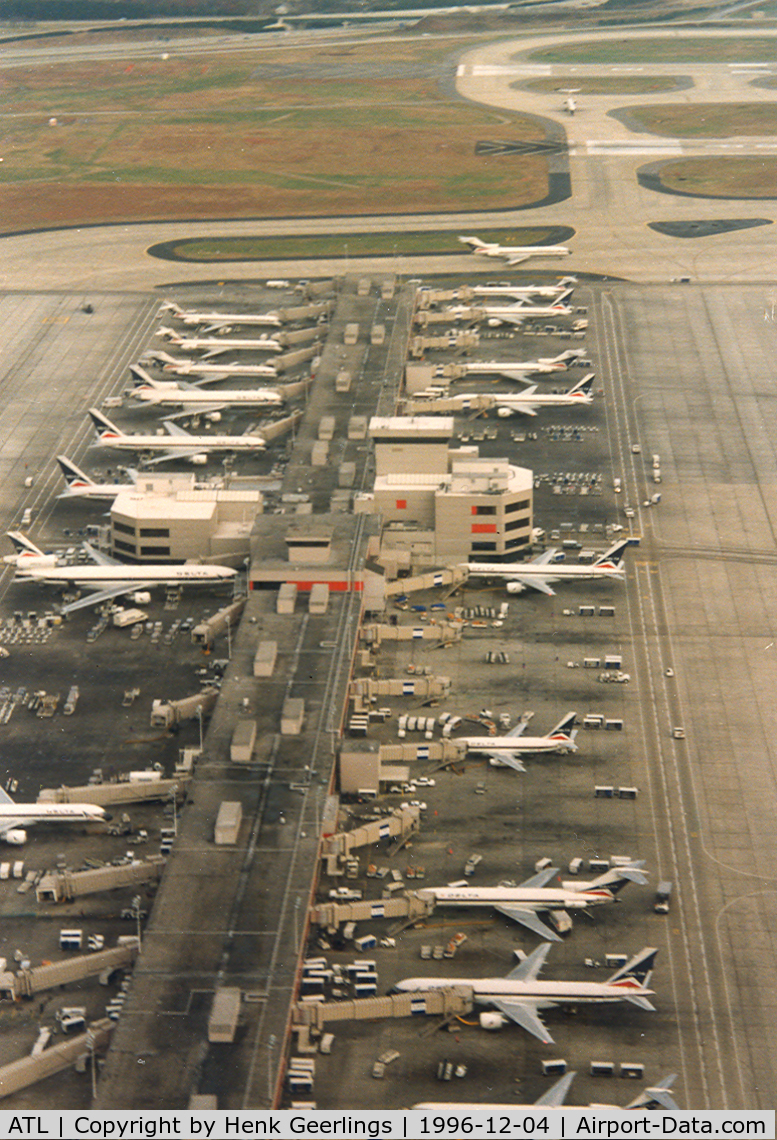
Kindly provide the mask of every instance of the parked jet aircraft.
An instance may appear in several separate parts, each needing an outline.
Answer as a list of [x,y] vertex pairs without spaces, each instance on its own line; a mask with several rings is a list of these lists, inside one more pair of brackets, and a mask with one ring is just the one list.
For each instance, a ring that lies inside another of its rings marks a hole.
[[220,390],[216,393],[205,391],[190,383],[161,381],[155,380],[139,366],[129,366],[137,387],[127,390],[127,394],[133,399],[152,406],[181,406],[185,412],[212,413],[230,407],[241,407],[282,406],[285,401],[282,390],[267,388]]
[[64,498],[73,498],[77,497],[91,499],[112,501],[122,492],[129,489],[136,482],[137,470],[129,468],[124,469],[132,482],[126,483],[108,483],[98,484],[88,476],[72,461],[63,454],[56,457],[65,479],[68,488],[57,497]]
[[34,566],[39,567],[56,565],[60,557],[56,554],[45,554],[20,531],[7,531],[6,534],[10,539],[16,551],[14,555],[7,555],[2,558],[3,563],[17,568]]
[[4,790],[0,787],[0,838],[10,845],[23,845],[27,840],[27,833],[21,825],[30,825],[41,822],[87,823],[106,822],[111,818],[101,806],[88,803],[15,803]]
[[277,376],[277,368],[273,362],[262,364],[246,364],[226,363],[212,364],[199,359],[191,359],[175,358],[163,351],[151,351],[143,355],[143,359],[160,365],[163,371],[184,375],[194,374],[205,378],[202,382],[213,382],[235,375],[256,377],[261,376]]
[[461,403],[463,410],[467,407],[467,401],[472,401],[471,406],[477,406],[477,402],[492,401],[491,407],[496,406],[497,415],[504,418],[514,414],[537,415],[537,410],[546,407],[568,407],[589,405],[592,401],[592,389],[595,376],[591,372],[565,393],[556,393],[537,394],[537,385],[533,385],[520,392],[509,394],[474,393],[457,395],[451,399]]
[[[85,588],[96,592],[63,607],[63,613],[94,605],[118,596],[156,585],[183,585],[188,584],[211,585],[233,579],[239,571],[231,567],[212,563],[126,564],[106,555],[87,544],[83,545],[94,561],[95,565],[17,564],[15,579],[35,581],[47,585],[57,585],[70,590]],[[42,557],[47,557],[27,539],[28,547]]]
[[518,301],[511,305],[480,304],[476,306],[461,305],[449,306],[443,312],[452,319],[463,319],[476,322],[486,319],[490,325],[496,326],[503,323],[520,324],[531,318],[570,316],[573,310],[571,306],[565,303],[571,292],[571,290],[549,305],[535,305],[525,301]]
[[521,961],[505,978],[461,978],[419,977],[403,979],[392,988],[392,993],[421,993],[454,987],[471,989],[475,1004],[494,1006],[498,1011],[546,1044],[555,1043],[538,1015],[538,1011],[566,1004],[609,1003],[627,1001],[641,1009],[655,1010],[648,998],[654,992],[648,988],[657,952],[656,948],[645,948],[603,982],[542,982],[537,980],[551,944],[546,941]]
[[[411,1110],[420,1110],[442,1112],[460,1112],[477,1110],[503,1112],[519,1109],[540,1106],[548,1108],[561,1107],[574,1108],[565,1104],[566,1096],[576,1072],[572,1071],[565,1074],[532,1105],[511,1103],[451,1102],[421,1102],[413,1105]],[[679,1107],[671,1096],[668,1091],[675,1082],[677,1074],[669,1074],[654,1085],[645,1088],[641,1094],[624,1107],[625,1110],[633,1110],[641,1108],[679,1111]],[[600,1108],[612,1108],[617,1110],[619,1106],[599,1104],[577,1107]]]
[[208,350],[207,355],[212,356],[231,351],[283,352],[283,346],[277,339],[264,337],[257,338],[235,339],[190,336],[182,335],[171,329],[161,326],[157,333],[184,351],[193,351]]
[[442,887],[425,887],[417,892],[422,899],[431,896],[437,906],[470,907],[491,907],[512,920],[521,924],[547,940],[560,941],[558,935],[538,917],[538,912],[550,910],[585,910],[595,906],[614,903],[618,893],[628,882],[647,883],[647,878],[642,869],[645,861],[637,861],[626,865],[613,868],[591,881],[570,880],[562,882],[561,887],[549,887],[545,885],[558,874],[559,868],[549,867],[518,885],[511,886],[481,887],[471,886],[465,881]]
[[587,565],[553,562],[559,553],[556,548],[548,549],[528,563],[465,563],[470,577],[490,577],[507,579],[506,588],[509,593],[519,593],[530,587],[551,596],[555,594],[549,583],[566,580],[624,579],[625,569],[622,557],[627,546],[638,544],[640,539],[630,536],[616,542],[593,563]]
[[566,276],[554,285],[521,285],[505,283],[497,285],[475,285],[470,288],[473,295],[485,297],[512,297],[526,299],[537,297],[541,298],[554,299],[563,293],[567,293],[578,283],[576,278],[572,276]]
[[565,371],[586,356],[584,350],[572,350],[565,351],[553,358],[540,358],[536,361],[516,362],[486,361],[465,361],[457,362],[457,367],[467,375],[488,375],[495,374],[517,380],[523,380],[527,374],[546,374]]
[[573,728],[576,718],[576,712],[570,712],[544,737],[528,737],[522,736],[527,724],[526,720],[519,722],[510,732],[503,736],[459,736],[450,738],[457,744],[464,746],[467,753],[475,752],[487,755],[492,766],[507,766],[519,771],[526,770],[519,757],[525,754],[558,753],[564,754],[578,750],[574,741],[578,730]]
[[503,258],[511,265],[520,263],[533,257],[550,256],[565,256],[570,254],[569,247],[558,245],[534,246],[503,246],[497,243],[486,243],[475,237],[460,236],[458,240],[463,244],[468,245],[475,255]]
[[124,433],[97,409],[92,408],[88,411],[99,437],[93,446],[140,452],[153,450],[164,451],[162,455],[148,462],[155,464],[179,457],[188,458],[195,464],[204,464],[211,451],[239,451],[255,452],[266,450],[266,441],[263,435],[252,433],[237,436],[227,435],[194,435],[168,420],[163,421],[168,437],[154,434]]
[[212,329],[217,329],[227,325],[251,326],[252,325],[280,327],[283,322],[277,313],[253,314],[222,313],[214,311],[183,310],[177,303],[167,300],[159,309],[157,316],[161,317],[163,313],[169,312],[177,319],[187,326],[210,325]]

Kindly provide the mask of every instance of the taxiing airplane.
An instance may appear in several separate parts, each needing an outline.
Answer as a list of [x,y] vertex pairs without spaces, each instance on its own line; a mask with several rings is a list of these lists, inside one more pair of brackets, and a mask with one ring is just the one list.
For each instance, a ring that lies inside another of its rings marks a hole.
[[464,563],[471,577],[487,577],[507,579],[506,588],[509,593],[519,593],[531,587],[552,597],[555,593],[550,584],[558,581],[606,579],[623,580],[625,573],[623,554],[627,546],[639,544],[639,537],[630,536],[618,541],[591,564],[554,562],[560,552],[555,548],[550,548],[528,563]]
[[56,458],[66,482],[66,490],[60,494],[58,498],[81,498],[112,501],[120,494],[129,489],[137,482],[137,470],[130,468],[125,469],[131,481],[127,483],[97,483],[84,473],[74,462],[64,455],[58,455]]
[[163,326],[156,333],[184,351],[194,351],[207,350],[207,355],[212,356],[231,351],[283,352],[283,346],[277,339],[264,337],[257,338],[235,339],[190,336],[182,335],[171,329]]
[[254,325],[280,327],[283,323],[278,313],[252,314],[223,313],[212,311],[183,310],[177,303],[166,300],[157,313],[158,318],[168,312],[187,326],[196,326],[207,324],[214,330],[227,325],[249,326]]
[[612,974],[605,982],[542,982],[537,979],[551,945],[547,941],[521,961],[505,978],[462,978],[418,977],[401,980],[390,992],[417,994],[456,987],[472,990],[474,1004],[493,1006],[507,1019],[511,1020],[546,1044],[554,1044],[553,1038],[539,1017],[538,1011],[562,1005],[578,1005],[592,1003],[610,1003],[626,1001],[644,1010],[655,1010],[648,997],[654,993],[648,987],[657,953],[656,948],[645,948]]
[[4,790],[0,787],[0,839],[11,845],[23,845],[27,840],[27,832],[23,827],[42,822],[71,823],[85,824],[110,821],[111,817],[101,806],[88,803],[15,803]]
[[571,880],[562,882],[560,887],[547,887],[547,883],[558,874],[560,868],[548,867],[519,885],[490,887],[471,886],[465,881],[450,884],[444,887],[425,887],[417,892],[420,898],[433,898],[435,906],[468,907],[487,907],[492,908],[549,941],[561,941],[558,935],[538,917],[538,912],[550,910],[587,910],[595,906],[614,903],[620,890],[629,882],[644,884],[648,881],[642,869],[645,861],[636,861],[613,868],[592,881]]
[[[131,564],[120,562],[85,543],[84,547],[96,564],[59,565],[47,563],[35,565],[34,561],[17,563],[15,580],[28,580],[61,587],[70,591],[84,588],[95,592],[63,607],[62,612],[69,613],[126,594],[157,585],[171,586],[192,584],[207,585],[233,580],[239,571],[231,567],[212,563],[165,563]],[[48,557],[26,538],[29,549],[43,558]]]
[[205,464],[209,453],[215,451],[230,451],[257,452],[266,450],[266,438],[259,433],[247,433],[243,435],[194,435],[169,420],[162,421],[168,436],[152,434],[124,433],[97,409],[91,408],[89,413],[99,437],[93,446],[138,452],[151,451],[163,451],[162,455],[150,460],[149,464],[156,464],[180,457],[187,458],[195,464]]
[[160,365],[163,372],[172,372],[179,375],[198,375],[204,378],[203,382],[213,382],[232,376],[249,376],[253,377],[266,376],[277,377],[277,366],[272,362],[263,364],[211,363],[196,359],[175,358],[163,351],[151,351],[143,355],[143,359]]
[[577,751],[575,740],[578,731],[574,727],[577,713],[569,712],[547,735],[540,737],[527,737],[522,735],[527,725],[527,721],[520,721],[510,732],[503,736],[462,736],[450,737],[454,743],[464,747],[467,753],[474,752],[487,755],[492,766],[499,767],[504,766],[511,767],[518,771],[526,771],[519,757],[525,754],[557,753],[562,754]]
[[498,243],[486,243],[476,237],[468,236],[460,236],[458,240],[463,244],[468,245],[475,255],[501,258],[511,265],[520,263],[533,257],[550,256],[565,256],[571,253],[568,247],[559,245],[533,246],[504,246]]
[[500,375],[507,378],[521,381],[529,374],[547,374],[565,371],[575,366],[578,361],[587,357],[584,351],[571,349],[564,352],[553,358],[540,358],[536,361],[516,362],[486,361],[464,361],[457,363],[456,368],[466,375]]
[[171,382],[155,380],[139,366],[130,366],[130,371],[136,382],[136,387],[127,390],[126,394],[136,401],[153,406],[181,406],[186,414],[190,412],[206,414],[232,407],[281,407],[285,401],[283,391],[271,388],[220,390],[215,393],[203,390],[195,385],[184,382]]
[[592,388],[595,377],[592,373],[582,379],[566,392],[538,394],[537,385],[532,385],[521,392],[510,394],[463,394],[449,398],[461,404],[463,410],[467,410],[468,402],[471,407],[490,405],[496,407],[497,415],[503,418],[516,414],[536,416],[537,410],[546,407],[561,407],[586,406],[592,403]]
[[[572,1108],[577,1106],[565,1105],[566,1096],[576,1073],[572,1071],[565,1074],[533,1104],[465,1102],[421,1102],[413,1105],[411,1110],[419,1110],[443,1112],[458,1112],[478,1110],[502,1112],[539,1106],[547,1108],[565,1107]],[[645,1088],[641,1094],[624,1107],[624,1110],[647,1109],[663,1109],[669,1111],[679,1111],[679,1107],[668,1092],[677,1078],[677,1074],[669,1074],[654,1085]],[[620,1106],[597,1104],[576,1107],[619,1109]]]

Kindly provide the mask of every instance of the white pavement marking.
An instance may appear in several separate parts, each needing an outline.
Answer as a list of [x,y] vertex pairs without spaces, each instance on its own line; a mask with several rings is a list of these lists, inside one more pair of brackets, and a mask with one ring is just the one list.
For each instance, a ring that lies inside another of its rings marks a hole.
[[610,141],[587,140],[585,145],[588,155],[643,155],[647,156],[668,155],[675,156],[683,154],[682,146],[678,143],[668,142],[652,143],[648,142]]

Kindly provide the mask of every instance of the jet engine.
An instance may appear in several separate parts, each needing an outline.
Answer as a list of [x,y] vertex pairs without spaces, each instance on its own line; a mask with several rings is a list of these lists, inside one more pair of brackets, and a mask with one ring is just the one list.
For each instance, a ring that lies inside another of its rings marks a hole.
[[221,422],[222,416],[221,412],[217,411],[213,411],[206,414],[206,419],[210,422],[216,423]]
[[202,466],[207,465],[208,459],[207,453],[198,453],[191,456],[190,460],[193,465]]
[[500,406],[497,410],[497,415],[501,418],[505,418],[509,417],[514,414],[513,409],[506,406]]
[[511,594],[518,594],[523,592],[527,589],[524,584],[518,581],[508,581],[506,584],[506,591]]
[[27,832],[22,829],[14,828],[6,832],[4,836],[5,841],[10,845],[14,845],[19,846],[24,845],[27,841]]

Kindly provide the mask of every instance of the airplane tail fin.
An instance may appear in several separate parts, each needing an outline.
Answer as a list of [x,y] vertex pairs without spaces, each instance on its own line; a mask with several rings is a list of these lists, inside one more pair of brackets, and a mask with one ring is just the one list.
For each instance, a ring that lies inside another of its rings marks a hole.
[[72,461],[67,456],[61,455],[57,455],[57,461],[62,471],[64,478],[69,489],[76,489],[93,485],[93,481]]
[[179,315],[182,311],[180,307],[175,301],[165,300],[158,310],[157,317],[161,317],[163,313],[169,312],[175,315]]
[[98,409],[94,408],[89,408],[88,413],[100,439],[111,438],[119,438],[122,434],[116,426]]
[[567,275],[562,278],[558,283],[559,287],[564,287],[570,289],[578,284],[578,280],[575,276],[571,275]]
[[161,383],[150,376],[140,364],[130,364],[129,370],[136,386],[146,385],[156,388],[160,387]]
[[645,861],[641,860],[622,866],[614,867],[592,881],[588,886],[599,888],[603,887],[608,889],[612,894],[616,894],[631,882],[643,885],[647,883],[647,875],[642,869]]
[[37,547],[29,538],[20,531],[7,531],[6,533],[13,545],[19,555],[33,555],[37,557],[45,557],[44,552]]
[[180,341],[181,337],[175,330],[165,326],[161,326],[157,331],[157,335],[162,337],[167,340],[177,343]]
[[651,1108],[657,1107],[670,1111],[678,1111],[679,1107],[668,1091],[676,1081],[677,1074],[673,1073],[663,1078],[653,1086],[645,1088],[641,1094],[626,1106],[626,1109]]
[[486,248],[486,244],[478,238],[473,236],[459,236],[458,241],[468,246],[474,251]]
[[547,735],[547,739],[554,739],[560,742],[567,741],[572,744],[577,733],[574,727],[576,719],[576,712],[569,712]]
[[634,540],[630,535],[616,543],[612,546],[599,557],[594,564],[597,568],[616,570],[620,568],[624,552],[629,545],[635,545]]
[[632,958],[607,979],[607,985],[621,986],[626,990],[632,989],[637,991],[646,989],[649,984],[658,950],[657,948],[646,947]]
[[565,306],[573,295],[573,288],[568,288],[553,301],[553,307]]
[[591,395],[592,390],[595,377],[595,373],[589,373],[569,390],[568,395],[580,393],[587,396]]

